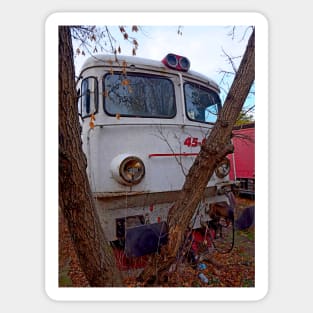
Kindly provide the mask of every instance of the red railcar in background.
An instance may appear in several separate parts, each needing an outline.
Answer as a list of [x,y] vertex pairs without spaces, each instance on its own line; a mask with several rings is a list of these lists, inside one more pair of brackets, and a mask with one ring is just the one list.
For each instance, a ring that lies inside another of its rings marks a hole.
[[255,123],[246,124],[234,127],[233,132],[233,136],[232,140],[234,147],[234,153],[228,156],[231,166],[230,174],[229,175],[231,180],[237,181],[239,186],[239,193],[249,195],[254,197],[255,189]]

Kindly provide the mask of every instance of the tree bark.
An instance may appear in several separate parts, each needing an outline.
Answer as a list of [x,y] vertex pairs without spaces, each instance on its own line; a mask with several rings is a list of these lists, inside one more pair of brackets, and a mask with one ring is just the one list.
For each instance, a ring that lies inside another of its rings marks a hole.
[[113,252],[109,244],[106,240],[97,215],[94,202],[86,173],[86,159],[82,150],[82,146],[79,121],[78,119],[77,98],[75,86],[75,76],[73,56],[73,51],[70,28],[69,26],[60,26],[59,29],[59,205],[62,210],[67,221],[74,245],[77,254],[82,268],[89,282],[91,287],[122,286],[122,281],[120,273],[117,269]]
[[162,248],[160,255],[155,257],[151,265],[146,267],[139,279],[147,281],[153,276],[159,275],[162,271],[167,270],[175,262],[178,251],[182,244],[184,239],[185,232],[189,225],[191,219],[203,195],[206,186],[219,162],[228,154],[232,152],[231,138],[232,130],[235,124],[255,78],[255,31],[253,29],[244,55],[230,90],[228,94],[218,119],[205,143],[201,148],[200,152],[190,169],[182,189],[180,196],[171,209],[168,216],[169,234],[168,244]]

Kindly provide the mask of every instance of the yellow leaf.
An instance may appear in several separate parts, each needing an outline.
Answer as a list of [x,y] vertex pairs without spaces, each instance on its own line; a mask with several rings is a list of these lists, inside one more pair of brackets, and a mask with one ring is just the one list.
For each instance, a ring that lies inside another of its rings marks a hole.
[[94,124],[95,118],[94,114],[91,114],[90,119],[89,125],[91,129],[93,129],[95,125]]
[[124,60],[122,64],[122,71],[123,75],[126,75],[127,62]]
[[125,79],[121,82],[122,86],[128,86],[129,84],[129,80]]

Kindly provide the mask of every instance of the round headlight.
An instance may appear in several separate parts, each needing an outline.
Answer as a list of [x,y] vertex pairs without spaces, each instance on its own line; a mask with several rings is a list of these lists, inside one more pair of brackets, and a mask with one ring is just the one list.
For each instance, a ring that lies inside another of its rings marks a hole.
[[128,184],[137,184],[141,181],[145,174],[145,168],[143,162],[137,157],[131,156],[123,160],[120,166],[119,171],[121,178]]
[[178,62],[177,57],[173,54],[168,54],[166,58],[168,65],[175,68],[177,66]]
[[135,156],[128,154],[122,154],[114,158],[111,163],[111,171],[114,178],[121,184],[131,186],[139,183],[143,178],[145,174],[145,167],[143,161],[139,158]]
[[180,66],[182,70],[187,71],[188,71],[190,67],[190,63],[189,60],[185,57],[181,57],[179,61]]
[[215,171],[217,177],[222,178],[223,178],[229,174],[230,170],[230,162],[228,158],[224,158],[218,165]]

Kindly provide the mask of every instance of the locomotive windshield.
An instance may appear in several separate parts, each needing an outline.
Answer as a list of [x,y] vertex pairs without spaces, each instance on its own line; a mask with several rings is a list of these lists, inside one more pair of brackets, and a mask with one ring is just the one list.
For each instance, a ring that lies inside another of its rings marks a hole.
[[176,109],[174,93],[174,87],[172,81],[166,78],[158,76],[141,74],[132,74],[114,73],[105,75],[103,80],[104,88],[104,110],[110,115],[114,116],[118,114],[122,116],[146,117],[173,118],[176,114]]
[[185,100],[187,116],[190,120],[194,121],[201,122],[215,123],[221,106],[221,102],[219,97],[217,93],[209,89],[203,87],[197,84],[191,83],[184,83],[184,88]]

